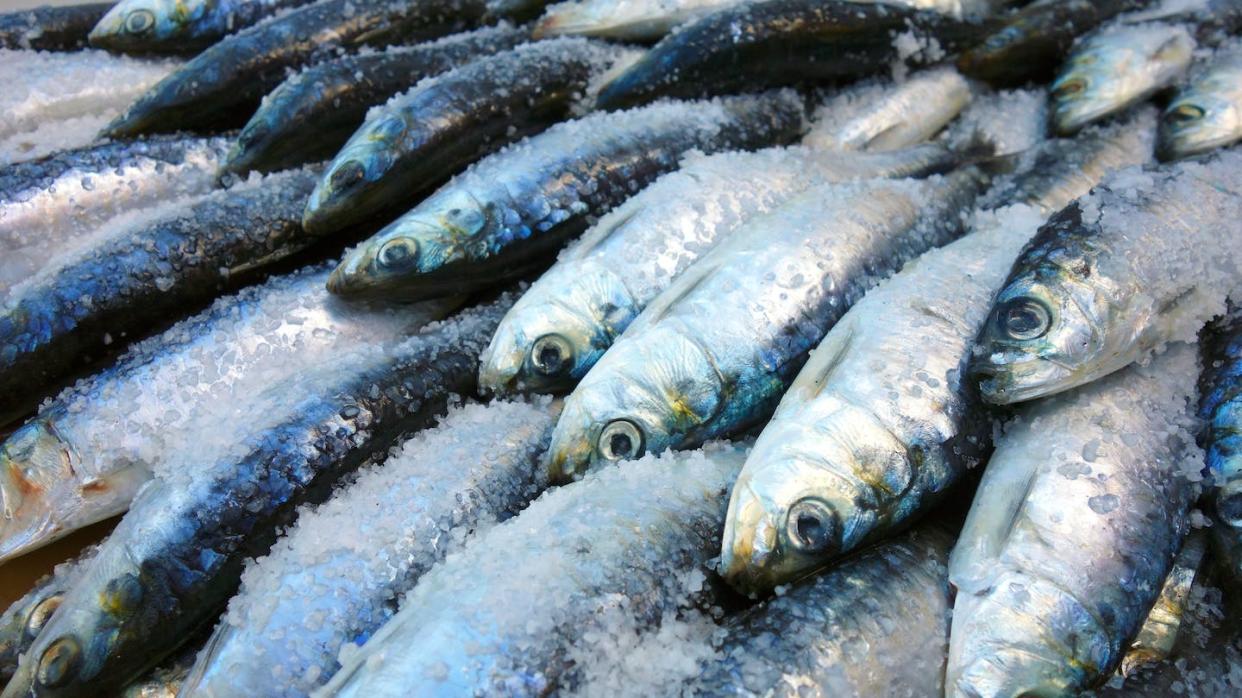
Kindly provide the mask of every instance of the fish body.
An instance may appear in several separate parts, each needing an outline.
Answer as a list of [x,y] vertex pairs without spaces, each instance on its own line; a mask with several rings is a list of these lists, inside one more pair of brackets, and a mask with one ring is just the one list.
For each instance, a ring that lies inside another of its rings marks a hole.
[[120,0],[91,29],[89,39],[92,46],[122,53],[196,53],[225,37],[283,10],[307,4],[313,0]]
[[321,696],[545,695],[556,690],[572,690],[583,669],[571,658],[608,650],[607,640],[619,630],[641,635],[704,593],[701,566],[714,552],[727,492],[741,462],[741,448],[723,445],[711,451],[668,454],[593,474],[582,482],[546,494],[517,516],[467,543],[463,550],[426,574],[404,600],[400,612],[348,658]]
[[1208,509],[1214,518],[1211,534],[1214,549],[1222,564],[1234,576],[1242,575],[1242,438],[1239,425],[1242,420],[1242,322],[1236,309],[1231,307],[1225,316],[1213,323],[1203,340],[1203,372],[1200,378],[1200,416],[1205,425],[1203,441],[1211,487],[1208,493]]
[[7,683],[17,668],[19,656],[26,652],[61,601],[67,590],[78,581],[96,551],[95,546],[90,546],[73,558],[57,565],[51,573],[38,580],[26,594],[12,603],[0,616],[0,683]]
[[570,394],[554,433],[547,464],[554,480],[566,480],[604,462],[631,459],[643,453],[692,447],[707,440],[729,436],[767,417],[820,339],[868,287],[927,249],[951,241],[964,231],[963,215],[986,182],[982,173],[970,168],[930,179],[821,185],[807,190],[766,215],[752,219],[688,268],[641,313]]
[[1203,67],[1193,73],[1188,83],[1182,87],[1164,111],[1158,147],[1162,159],[1177,159],[1232,145],[1242,139],[1242,42],[1236,42],[1230,46],[1219,49]]
[[31,9],[12,11],[0,15],[0,48],[54,51],[74,50],[85,47],[89,31],[114,4],[110,2],[78,4],[66,6],[42,6]]
[[427,77],[444,72],[479,57],[511,48],[528,38],[528,31],[503,24],[498,26],[452,36],[436,42],[408,47],[393,47],[382,51],[344,56],[312,65],[286,80],[269,93],[241,132],[226,164],[226,170],[242,174],[251,170],[272,171],[332,158],[364,120],[368,109]]
[[569,389],[582,378],[637,315],[687,267],[752,217],[771,210],[814,184],[884,176],[901,177],[946,170],[955,165],[958,156],[941,146],[927,145],[902,152],[870,154],[828,152],[799,146],[766,149],[752,153],[725,153],[687,158],[679,170],[665,175],[610,212],[562,254],[554,266],[528,289],[505,317],[482,358],[481,387],[498,392],[519,391],[549,392]]
[[800,99],[788,92],[687,103],[668,102],[620,113],[599,113],[557,125],[478,162],[346,256],[329,281],[329,290],[344,296],[399,295],[416,299],[464,291],[529,271],[568,238],[585,230],[589,218],[606,212],[661,175],[676,168],[683,154],[694,148],[704,152],[755,148],[784,142],[801,134],[803,115]]
[[564,119],[589,83],[615,62],[633,55],[626,49],[573,37],[532,43],[476,61],[425,81],[376,110],[343,146],[324,173],[320,183],[307,202],[305,221],[310,230],[335,230],[395,209],[403,212],[461,168],[505,144],[543,130]]
[[742,0],[616,0],[579,0],[559,3],[548,8],[535,26],[534,35],[538,38],[567,35],[588,36],[640,42],[658,40],[677,26],[696,20],[718,10],[741,4]]
[[1135,366],[1063,395],[1026,407],[998,440],[950,562],[950,581],[957,587],[945,695],[958,696],[1072,695],[1108,680],[1155,602],[1188,526],[1186,514],[1202,462],[1202,452],[1195,446],[1192,401],[1198,368],[1194,348],[1178,344],[1144,367]]

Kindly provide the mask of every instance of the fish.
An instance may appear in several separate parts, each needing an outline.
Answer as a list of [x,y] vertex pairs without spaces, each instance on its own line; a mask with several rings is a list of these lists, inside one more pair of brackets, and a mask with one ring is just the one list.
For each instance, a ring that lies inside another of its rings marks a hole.
[[120,53],[153,53],[192,54],[201,51],[226,36],[282,11],[308,4],[312,0],[119,0],[89,31],[89,41],[92,46]]
[[871,154],[830,152],[799,146],[769,148],[751,153],[732,152],[686,158],[679,169],[663,176],[604,216],[522,295],[504,319],[481,359],[480,387],[493,392],[559,392],[571,389],[649,303],[691,264],[753,216],[770,211],[798,193],[817,183],[886,176],[903,177],[949,170],[960,160],[957,154],[942,145],[926,145],[903,151]]
[[715,552],[727,491],[741,464],[742,446],[721,444],[709,449],[646,458],[623,468],[605,468],[574,485],[549,492],[516,517],[471,540],[461,551],[426,573],[402,603],[400,611],[354,653],[318,695],[322,698],[354,696],[539,695],[571,690],[581,679],[583,660],[613,651],[608,642],[617,633],[643,635],[668,617],[708,596],[702,566]]
[[1239,420],[1242,415],[1242,373],[1239,369],[1239,362],[1242,358],[1242,317],[1235,306],[1230,305],[1224,315],[1207,327],[1201,343],[1203,372],[1199,380],[1200,397],[1199,415],[1204,425],[1202,443],[1205,451],[1210,483],[1204,507],[1212,518],[1211,540],[1214,554],[1221,566],[1235,578],[1242,573],[1242,463],[1239,459]]
[[1057,135],[1071,135],[1084,126],[1118,113],[1157,92],[1170,86],[1184,74],[1190,65],[1196,43],[1185,27],[1160,23],[1136,25],[1112,25],[1096,32],[1076,43],[1050,88],[1052,102],[1051,123]]
[[[162,463],[159,477],[141,491],[128,512],[99,551],[85,578],[70,590],[22,661],[3,698],[94,693],[120,688],[157,663],[217,614],[236,588],[246,559],[265,553],[302,504],[323,501],[339,481],[370,460],[382,456],[400,435],[422,429],[443,413],[452,395],[473,394],[478,352],[511,300],[506,294],[489,303],[462,311],[394,345],[364,342],[340,352],[317,372],[328,374],[306,392],[299,384],[315,375],[298,376],[277,387],[275,400],[295,396],[287,408],[250,415],[269,425],[240,442],[225,444],[217,458],[201,449],[182,463]],[[422,304],[424,314],[448,310],[444,301]]]
[[82,48],[86,45],[88,32],[112,6],[112,2],[102,2],[55,6],[43,6],[0,14],[0,48],[48,51],[68,51]]
[[1194,71],[1188,83],[1180,88],[1177,94],[1164,110],[1158,142],[1158,153],[1162,159],[1173,160],[1200,154],[1219,148],[1227,147],[1242,140],[1242,42],[1234,42],[1231,46],[1221,48],[1200,68]]
[[219,698],[225,696],[305,696],[329,680],[339,667],[338,656],[346,642],[360,644],[397,612],[395,600],[410,589],[424,573],[471,538],[519,512],[548,485],[535,466],[547,445],[557,406],[546,399],[534,403],[497,401],[485,405],[473,403],[451,409],[435,428],[418,433],[378,467],[363,470],[355,481],[315,510],[306,510],[267,556],[250,564],[242,576],[242,585],[183,689],[187,695]]
[[981,330],[968,369],[988,403],[1006,404],[1039,398],[1085,384],[1149,356],[1157,347],[1174,340],[1190,341],[1208,320],[1221,313],[1242,272],[1242,190],[1237,190],[1237,175],[1242,169],[1242,153],[1225,152],[1206,163],[1182,162],[1157,168],[1126,170],[1109,177],[1091,193],[1053,215],[1019,256],[994,301],[988,319]]
[[747,3],[723,9],[684,26],[655,45],[642,58],[602,86],[595,103],[598,109],[616,109],[644,103],[660,97],[696,97],[810,82],[841,82],[888,71],[893,64],[918,65],[934,62],[987,34],[996,20],[959,20],[940,13],[893,5],[846,2],[842,0],[770,0],[760,3]]
[[744,0],[635,0],[619,3],[614,0],[578,0],[554,4],[545,11],[532,30],[536,39],[557,36],[592,36],[625,41],[646,42],[656,41],[678,26],[701,18],[721,9],[740,5]]
[[1175,652],[1183,623],[1190,610],[1191,594],[1205,555],[1205,536],[1190,532],[1173,562],[1172,567],[1161,588],[1160,593],[1137,634],[1126,652],[1118,669],[1119,674],[1126,677],[1133,676],[1171,657]]
[[242,129],[224,167],[226,171],[241,174],[254,170],[268,172],[332,158],[364,121],[368,109],[425,78],[444,72],[479,57],[510,49],[526,40],[530,33],[502,22],[497,26],[451,36],[435,42],[407,47],[391,47],[383,51],[349,55],[315,64],[288,78],[266,96],[258,109]]
[[678,276],[631,324],[570,394],[556,426],[546,464],[553,482],[573,479],[592,467],[670,449],[691,448],[710,439],[728,437],[766,419],[817,343],[854,302],[871,286],[929,248],[949,242],[966,231],[963,218],[988,178],[975,167],[923,180],[875,181],[814,186],[768,213],[751,219]]
[[613,64],[635,54],[626,49],[580,39],[568,38],[535,42],[479,60],[430,79],[374,111],[333,159],[306,205],[305,226],[316,231],[336,230],[399,208],[402,213],[461,168],[508,143],[542,131],[569,116],[576,99],[596,77]]
[[19,656],[27,650],[62,600],[65,592],[80,579],[89,562],[94,556],[97,546],[89,546],[77,555],[55,566],[52,572],[39,579],[27,593],[12,603],[0,616],[0,684],[7,683],[16,669]]
[[264,428],[263,414],[285,412],[303,396],[279,389],[299,377],[302,387],[324,386],[331,376],[314,372],[362,341],[386,347],[438,317],[436,308],[399,307],[387,311],[352,309],[333,300],[322,287],[329,271],[321,266],[278,277],[217,300],[211,307],[130,348],[112,365],[64,390],[0,445],[0,561],[8,560],[90,524],[124,512],[137,493],[161,466],[221,449],[221,433],[230,445]]
[[619,113],[601,113],[562,123],[481,160],[346,255],[329,280],[329,291],[346,297],[397,296],[413,299],[463,292],[529,272],[569,238],[586,230],[590,217],[601,215],[658,177],[676,168],[682,155],[693,148],[708,153],[781,144],[801,134],[804,116],[800,99],[792,91],[697,102],[666,102]]
[[1204,456],[1195,444],[1193,409],[1198,362],[1193,345],[1177,344],[1144,366],[1134,366],[1064,395],[1043,400],[1022,409],[998,440],[950,560],[949,577],[956,590],[945,691],[947,696],[1074,695],[1109,679],[1157,598],[1188,528],[1187,514]]

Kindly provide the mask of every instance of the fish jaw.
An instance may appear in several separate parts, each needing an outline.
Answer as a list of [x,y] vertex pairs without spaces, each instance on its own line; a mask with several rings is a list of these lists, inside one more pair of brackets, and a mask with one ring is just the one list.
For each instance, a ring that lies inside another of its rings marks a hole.
[[58,539],[74,529],[61,524],[62,514],[76,508],[80,486],[73,468],[74,454],[49,425],[37,420],[17,430],[0,449],[0,563]]

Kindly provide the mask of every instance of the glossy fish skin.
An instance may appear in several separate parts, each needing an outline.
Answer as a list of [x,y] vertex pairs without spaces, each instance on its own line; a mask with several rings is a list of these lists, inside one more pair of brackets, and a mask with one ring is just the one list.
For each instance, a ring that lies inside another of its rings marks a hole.
[[718,10],[741,4],[742,0],[633,0],[619,3],[613,0],[575,0],[550,6],[535,25],[534,36],[538,38],[566,35],[600,37],[626,41],[646,42],[659,40],[675,27],[700,18]]
[[7,683],[16,669],[19,655],[27,651],[44,625],[61,602],[65,593],[81,576],[95,552],[95,546],[90,546],[74,558],[57,565],[53,571],[36,582],[33,588],[13,603],[0,616],[0,683]]
[[120,0],[98,22],[89,33],[90,45],[112,51],[128,53],[195,53],[209,46],[229,34],[234,33],[282,10],[307,4],[310,0]]
[[1232,47],[1220,49],[1201,70],[1196,71],[1164,111],[1158,142],[1158,153],[1162,159],[1171,160],[1199,154],[1231,145],[1242,139],[1242,43],[1235,43]]
[[1225,152],[1205,163],[1185,162],[1148,170],[1119,172],[1083,198],[1058,212],[1043,226],[1015,262],[1008,279],[995,298],[989,319],[980,332],[969,370],[979,381],[985,401],[1002,404],[1034,399],[1082,385],[1148,356],[1154,348],[1173,340],[1190,341],[1208,320],[1224,311],[1225,300],[1242,276],[1242,226],[1242,192],[1236,191],[1237,173],[1242,170],[1242,153]]
[[1175,344],[1149,364],[1113,374],[1072,393],[1037,402],[1024,410],[998,441],[950,561],[950,581],[957,587],[945,695],[959,696],[1072,695],[1108,680],[1154,604],[1188,527],[1187,512],[1201,467],[1203,454],[1194,444],[1194,379],[1198,372],[1194,347]]
[[516,391],[557,392],[571,389],[651,300],[692,263],[754,215],[769,211],[816,183],[868,178],[913,176],[948,170],[959,158],[941,145],[926,145],[899,152],[877,154],[837,153],[798,146],[688,158],[677,171],[666,175],[607,214],[526,291],[503,320],[482,358],[480,387],[499,393]]
[[684,272],[644,310],[570,394],[554,433],[547,463],[553,481],[569,480],[602,463],[696,445],[733,434],[767,417],[821,338],[876,281],[931,247],[949,242],[964,231],[963,215],[987,181],[979,171],[970,168],[922,181],[904,180],[822,185],[807,190],[766,215],[754,218]]
[[[934,39],[941,49],[949,53],[986,35],[994,20],[959,20],[937,13],[887,5],[826,0],[770,0],[721,10],[685,27],[661,41],[636,63],[602,87],[597,100],[598,108],[615,109],[642,103],[661,97],[693,97],[807,82],[842,81],[886,71],[900,58],[893,37],[901,33],[920,43]],[[926,63],[937,59],[920,51],[904,59],[907,65]]]
[[1181,629],[1193,603],[1191,596],[1193,587],[1205,555],[1205,535],[1192,532],[1188,535],[1163,584],[1159,595],[1134,640],[1129,646],[1118,670],[1121,675],[1129,677],[1151,666],[1157,665],[1175,654]]
[[539,132],[569,116],[572,105],[589,83],[609,66],[631,54],[625,49],[580,39],[569,38],[532,43],[482,59],[428,80],[376,110],[341,148],[308,201],[304,221],[309,229],[329,232],[390,211],[405,212],[425,194],[465,166],[508,143]]
[[1214,550],[1222,565],[1234,576],[1242,575],[1242,426],[1242,340],[1242,316],[1232,306],[1229,313],[1209,326],[1202,339],[1202,357],[1203,371],[1199,381],[1201,399],[1199,414],[1205,426],[1202,442],[1211,479],[1207,504],[1214,518],[1211,533]]
[[[361,347],[332,366],[335,386],[306,396],[292,413],[273,420],[276,425],[249,439],[235,450],[244,455],[201,464],[145,488],[98,554],[84,580],[70,590],[5,689],[3,697],[75,695],[121,687],[158,662],[216,614],[235,589],[245,560],[265,552],[302,503],[323,501],[341,478],[385,452],[399,435],[422,428],[443,412],[451,395],[473,393],[479,351],[509,302],[503,300],[459,314],[393,348]],[[280,389],[297,390],[296,383]]]
[[663,617],[705,596],[701,567],[715,551],[728,489],[741,463],[742,451],[738,446],[724,445],[700,452],[667,454],[595,473],[582,482],[547,493],[518,516],[468,543],[463,551],[425,575],[405,599],[400,612],[356,652],[322,692],[320,697],[487,695],[534,696],[572,690],[584,671],[572,657],[608,651],[607,639],[618,624],[637,633],[653,630]]
[[568,238],[584,231],[590,216],[601,215],[662,174],[675,169],[684,153],[694,148],[704,152],[754,148],[786,142],[801,133],[803,118],[801,100],[791,91],[690,103],[666,102],[621,113],[600,113],[557,125],[477,163],[347,255],[329,280],[329,291],[345,296],[358,297],[395,295],[415,299],[465,291],[530,271]]
[[99,19],[114,5],[110,2],[60,6],[44,6],[0,14],[0,48],[42,50],[54,51],[79,49],[86,45],[87,35]]
[[831,99],[817,110],[818,120],[802,142],[809,146],[844,150],[881,151],[898,149],[926,141],[962,112],[972,102],[972,91],[968,82],[952,68],[934,68],[916,73],[898,83],[869,86],[853,92],[844,90],[837,99]]
[[504,25],[453,36],[440,41],[406,48],[392,48],[374,53],[345,56],[316,64],[287,79],[265,97],[260,107],[241,131],[225,166],[229,172],[244,173],[253,170],[267,172],[332,158],[364,121],[368,109],[425,78],[448,70],[481,56],[509,49],[526,39],[528,31]]

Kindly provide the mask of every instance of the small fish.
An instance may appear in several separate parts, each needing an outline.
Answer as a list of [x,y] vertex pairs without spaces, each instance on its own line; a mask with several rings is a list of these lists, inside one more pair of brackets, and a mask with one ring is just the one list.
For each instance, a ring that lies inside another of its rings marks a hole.
[[26,652],[50,617],[59,606],[66,591],[77,583],[96,551],[96,546],[90,546],[73,558],[56,566],[53,571],[36,582],[33,588],[13,603],[0,616],[0,684],[8,683],[17,667],[19,656]]
[[89,33],[91,46],[124,53],[196,53],[225,37],[283,10],[307,4],[310,0],[119,0],[97,23]]
[[83,48],[86,44],[89,31],[114,4],[110,2],[77,4],[65,6],[42,6],[31,9],[12,11],[0,15],[0,48],[48,51],[67,51]]
[[1065,395],[1034,403],[1023,411],[998,440],[950,562],[950,582],[957,588],[946,682],[947,696],[1075,695],[1110,678],[1157,598],[1188,527],[1186,516],[1203,460],[1194,438],[1193,399],[1198,367],[1194,347],[1176,344],[1145,367],[1134,366]]
[[1242,427],[1242,314],[1232,304],[1226,314],[1211,325],[1202,340],[1202,355],[1203,371],[1199,383],[1201,399],[1199,414],[1205,425],[1203,440],[1210,477],[1210,487],[1205,508],[1213,518],[1211,533],[1214,550],[1221,564],[1235,578],[1242,578],[1242,466],[1240,436]]
[[552,392],[567,390],[580,380],[643,308],[691,264],[751,217],[769,211],[814,184],[877,177],[913,176],[951,169],[960,158],[942,145],[928,145],[903,151],[877,154],[842,153],[799,147],[773,148],[751,153],[725,153],[687,158],[679,170],[665,175],[606,215],[566,251],[550,269],[523,294],[501,324],[483,356],[480,386],[495,392],[525,391]]
[[1060,135],[1071,135],[1084,126],[1117,113],[1157,92],[1170,86],[1184,74],[1189,66],[1197,43],[1184,27],[1158,23],[1136,25],[1112,25],[1089,36],[1076,45],[1050,89],[1053,105],[1051,117],[1054,130]]
[[415,299],[466,291],[529,272],[570,237],[584,231],[591,216],[603,214],[664,173],[676,168],[683,154],[695,148],[706,153],[784,143],[800,134],[804,117],[801,101],[793,92],[784,92],[695,102],[666,102],[621,113],[598,113],[560,124],[481,160],[357,248],[347,253],[329,281],[330,291],[345,296],[397,295]]
[[986,401],[1003,404],[1038,398],[1087,383],[1149,355],[1153,349],[1175,339],[1190,341],[1208,320],[1224,311],[1226,299],[1242,276],[1242,192],[1235,187],[1242,168],[1242,153],[1224,152],[1207,163],[1179,163],[1146,170],[1126,170],[1112,176],[1092,192],[1051,217],[1017,259],[978,338],[969,371],[978,378]]
[[599,37],[636,42],[656,41],[679,25],[694,21],[720,9],[732,7],[740,4],[745,0],[630,0],[623,2],[612,0],[577,0],[569,2],[561,2],[548,8],[534,27],[535,38],[570,35]]
[[1123,658],[1117,672],[1123,676],[1132,676],[1171,657],[1175,653],[1182,626],[1189,609],[1192,590],[1204,558],[1205,550],[1205,537],[1192,532],[1186,539],[1172,566],[1159,595],[1142,626]]
[[267,172],[332,158],[364,121],[368,109],[425,78],[441,73],[480,57],[512,48],[529,38],[529,31],[503,23],[499,26],[451,36],[439,41],[408,47],[393,47],[377,52],[349,55],[315,64],[290,77],[269,93],[241,132],[225,166],[226,170],[241,174],[254,170]]
[[733,434],[766,418],[820,339],[869,287],[927,249],[951,241],[965,231],[963,218],[987,180],[977,169],[969,168],[926,180],[882,181],[822,185],[807,190],[769,213],[752,219],[688,268],[641,313],[570,394],[554,433],[547,463],[553,481],[566,481],[597,465],[699,444]]
[[332,161],[306,205],[305,225],[315,231],[333,231],[395,209],[403,212],[461,168],[508,143],[539,132],[569,116],[573,103],[600,74],[618,61],[631,60],[635,54],[627,49],[573,37],[532,43],[479,60],[427,80],[372,112]]
[[1242,139],[1242,43],[1236,43],[1229,47],[1219,49],[1201,69],[1193,73],[1189,83],[1182,87],[1164,112],[1158,142],[1158,152],[1162,159],[1177,159],[1232,145]]
[[861,89],[844,90],[817,110],[818,119],[802,142],[807,146],[845,150],[882,151],[908,147],[927,140],[962,112],[972,101],[971,85],[951,68],[935,68],[915,73],[901,83],[871,85]]

